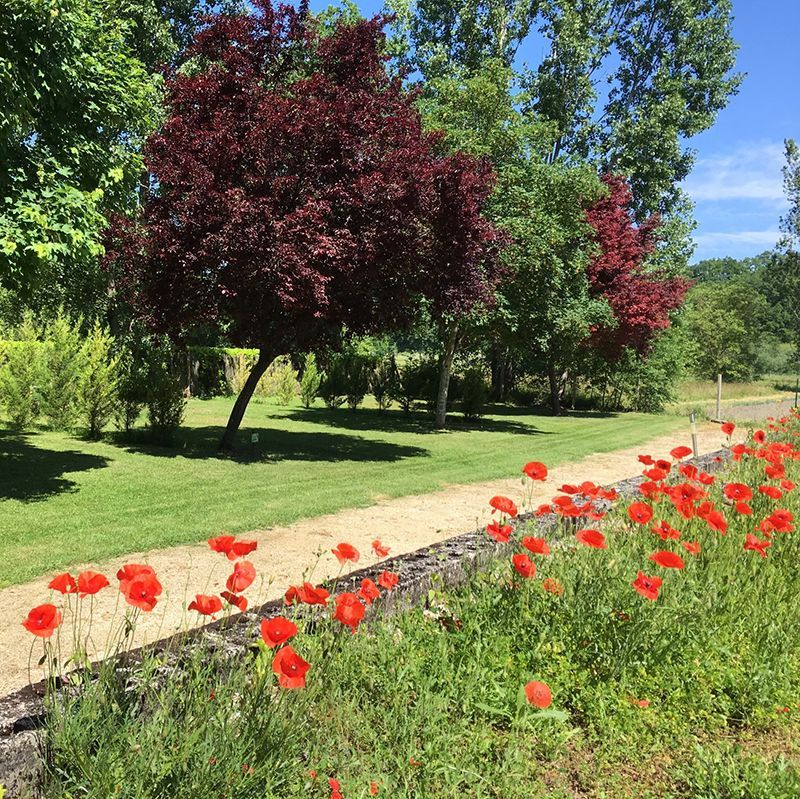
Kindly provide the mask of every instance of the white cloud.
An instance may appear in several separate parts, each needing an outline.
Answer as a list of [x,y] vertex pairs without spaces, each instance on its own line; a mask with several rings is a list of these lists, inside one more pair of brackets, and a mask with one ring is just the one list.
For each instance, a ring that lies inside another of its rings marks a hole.
[[695,243],[700,247],[712,248],[727,245],[752,245],[767,248],[772,248],[781,236],[780,230],[774,229],[746,231],[722,232],[711,232],[699,233],[693,236]]
[[695,202],[737,200],[749,200],[761,203],[769,203],[774,206],[784,206],[786,201],[783,193],[781,168],[784,162],[783,142],[762,141],[740,144],[726,153],[698,159],[692,174],[687,178],[684,187]]

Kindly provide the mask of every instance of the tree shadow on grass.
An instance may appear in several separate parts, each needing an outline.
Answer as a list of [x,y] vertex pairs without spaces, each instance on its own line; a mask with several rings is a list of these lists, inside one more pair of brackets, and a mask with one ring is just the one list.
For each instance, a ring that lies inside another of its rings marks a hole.
[[38,447],[30,441],[30,436],[0,430],[0,500],[13,499],[23,501],[39,501],[57,494],[76,491],[78,484],[64,475],[108,466],[108,460],[104,457],[71,450],[61,451]]
[[[350,435],[312,431],[288,431],[279,429],[247,428],[239,432],[236,443],[236,450],[232,453],[218,451],[218,444],[224,430],[222,426],[181,428],[177,433],[171,446],[158,446],[153,443],[146,430],[134,430],[126,434],[111,434],[109,441],[132,452],[137,452],[159,457],[181,457],[205,459],[214,458],[232,460],[242,463],[294,461],[338,462],[343,461],[374,462],[392,462],[407,458],[429,456],[429,451],[421,447],[402,445]],[[258,432],[259,443],[250,443],[251,432]]]
[[[534,424],[508,419],[491,418],[484,416],[475,420],[467,420],[459,413],[448,414],[446,431],[434,428],[432,415],[424,411],[414,411],[408,414],[392,409],[386,411],[370,408],[360,408],[354,411],[349,409],[310,408],[293,410],[282,417],[299,422],[324,425],[341,429],[395,433],[434,434],[445,435],[449,431],[477,431],[497,433],[512,433],[524,435],[540,435],[548,432],[537,429]],[[487,410],[487,414],[493,414],[500,411]],[[504,411],[508,409],[502,406]]]

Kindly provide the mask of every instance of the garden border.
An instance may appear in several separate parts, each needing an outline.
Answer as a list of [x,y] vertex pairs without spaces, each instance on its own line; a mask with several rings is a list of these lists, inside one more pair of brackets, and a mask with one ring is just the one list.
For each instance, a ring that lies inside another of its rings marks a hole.
[[[363,578],[377,579],[377,575],[385,569],[399,572],[401,583],[369,608],[370,614],[392,615],[427,599],[428,592],[433,588],[452,588],[464,583],[470,575],[509,551],[515,544],[499,544],[487,538],[485,531],[480,528],[349,573],[336,580],[323,583],[329,588],[335,583],[337,592],[358,590]],[[42,699],[46,683],[41,681],[0,698],[0,785],[6,789],[9,799],[33,799],[39,796],[41,765],[38,731],[42,722]],[[283,598],[267,602],[250,611],[165,638],[147,646],[147,651],[166,651],[176,642],[197,639],[197,644],[214,649],[226,649],[232,657],[249,648],[256,637],[255,629],[260,619],[280,614],[284,607]],[[688,461],[708,471],[717,471],[730,456],[730,450],[722,449]],[[556,515],[537,516],[530,513],[518,516],[513,525],[535,523],[540,533],[552,532],[558,523]],[[646,477],[636,476],[610,484],[623,497],[632,497]],[[127,653],[128,658],[136,659],[144,649],[138,648]],[[609,505],[607,501],[601,500],[598,505]]]

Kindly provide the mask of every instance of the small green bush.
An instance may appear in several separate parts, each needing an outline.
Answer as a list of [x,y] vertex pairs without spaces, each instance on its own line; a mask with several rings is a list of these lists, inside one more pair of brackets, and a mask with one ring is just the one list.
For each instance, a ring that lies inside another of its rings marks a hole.
[[29,429],[36,421],[40,414],[40,389],[43,378],[42,351],[38,330],[31,315],[26,315],[22,323],[15,331],[15,340],[5,345],[5,362],[0,370],[0,401],[4,407],[13,428],[18,430]]
[[274,363],[276,379],[276,388],[275,395],[279,405],[285,406],[289,406],[297,395],[299,390],[298,377],[298,373],[293,367],[289,356],[280,356]]
[[462,412],[466,420],[476,420],[482,416],[488,395],[488,389],[483,373],[479,368],[474,367],[467,370],[464,374],[460,386],[461,401],[460,402]]
[[158,443],[166,445],[172,444],[176,433],[184,419],[186,404],[183,382],[176,374],[169,361],[156,361],[150,365],[148,372],[148,390],[146,403],[148,412],[149,425],[152,437]]
[[48,425],[54,430],[69,431],[75,426],[79,415],[79,389],[80,379],[85,367],[85,356],[80,333],[81,319],[74,322],[60,309],[54,320],[47,325],[44,333],[43,364],[43,377],[41,387],[41,411]]
[[317,366],[315,353],[309,353],[305,359],[303,372],[300,383],[300,394],[302,403],[305,408],[310,408],[314,401],[319,390],[322,378]]
[[77,397],[77,408],[91,438],[98,438],[113,416],[117,398],[119,356],[112,354],[114,338],[96,321],[82,348],[82,373],[78,382]]
[[386,410],[391,404],[393,395],[395,392],[395,385],[397,377],[397,368],[393,357],[382,357],[377,362],[370,376],[370,389],[377,403],[380,410]]
[[116,401],[114,408],[114,420],[118,429],[127,433],[134,426],[147,402],[147,366],[141,359],[134,357],[130,350],[124,348],[120,353],[118,367]]

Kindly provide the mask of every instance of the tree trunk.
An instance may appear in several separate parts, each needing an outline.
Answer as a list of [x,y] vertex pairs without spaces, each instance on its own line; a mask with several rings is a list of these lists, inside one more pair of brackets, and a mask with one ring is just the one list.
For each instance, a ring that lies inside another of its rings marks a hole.
[[234,450],[234,440],[249,402],[259,381],[273,360],[276,355],[269,349],[262,347],[259,351],[259,356],[250,373],[233,407],[225,430],[219,444],[219,450],[230,451]]
[[561,415],[561,402],[559,384],[559,380],[555,365],[551,363],[548,367],[548,377],[550,390],[552,411],[555,416]]
[[455,323],[446,337],[440,365],[440,369],[435,416],[435,427],[443,430],[446,426],[447,404],[449,385],[452,373],[452,369],[457,339],[457,326]]

